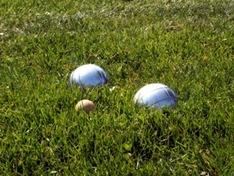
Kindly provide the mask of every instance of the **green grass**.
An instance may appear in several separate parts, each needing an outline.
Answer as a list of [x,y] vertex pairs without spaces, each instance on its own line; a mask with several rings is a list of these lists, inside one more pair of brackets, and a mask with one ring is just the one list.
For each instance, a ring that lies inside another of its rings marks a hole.
[[[200,0],[175,1],[171,0],[139,0],[125,1],[121,0],[65,1],[40,1],[2,0],[0,4],[0,161],[0,175],[146,175],[234,175],[234,108],[233,104],[234,96],[234,0],[214,0],[210,1]],[[176,109],[168,109],[166,114],[162,111],[149,111],[143,108],[138,108],[133,102],[133,96],[143,85],[155,82],[166,84],[178,93],[179,101]],[[83,91],[78,87],[71,89],[69,83],[69,76],[76,67],[88,63],[94,63],[105,69],[110,78],[110,83],[103,87],[97,87]],[[83,98],[93,100],[97,107],[96,111],[89,116],[83,112],[76,113],[74,107],[77,102]],[[113,86],[117,86],[115,90],[109,91]]]

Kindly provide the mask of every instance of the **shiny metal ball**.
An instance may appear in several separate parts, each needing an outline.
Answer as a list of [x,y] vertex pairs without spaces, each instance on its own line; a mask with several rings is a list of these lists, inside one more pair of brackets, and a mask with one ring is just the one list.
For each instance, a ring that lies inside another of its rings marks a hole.
[[70,83],[73,85],[78,85],[84,87],[91,87],[99,85],[103,85],[107,83],[109,80],[109,78],[106,72],[100,67],[94,64],[87,64],[80,66],[74,70],[71,74],[70,79]]
[[138,104],[140,106],[153,107],[157,109],[165,107],[175,107],[177,103],[178,99],[176,93],[170,88],[166,85],[158,83],[153,83],[145,86],[138,90],[134,97],[134,102]]

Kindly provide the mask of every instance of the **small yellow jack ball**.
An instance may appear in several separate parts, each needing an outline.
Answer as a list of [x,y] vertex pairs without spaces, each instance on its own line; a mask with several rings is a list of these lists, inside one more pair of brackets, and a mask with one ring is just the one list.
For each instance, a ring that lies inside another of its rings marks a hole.
[[95,110],[95,106],[93,102],[89,100],[85,99],[80,101],[76,104],[75,109],[77,111],[78,111],[82,109],[87,113],[89,114],[91,112]]

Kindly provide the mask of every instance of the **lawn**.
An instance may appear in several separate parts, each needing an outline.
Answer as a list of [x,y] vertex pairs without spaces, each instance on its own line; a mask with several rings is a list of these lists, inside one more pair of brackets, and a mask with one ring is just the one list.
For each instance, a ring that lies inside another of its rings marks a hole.
[[[234,175],[234,31],[234,0],[156,0],[82,0],[76,1],[54,0],[1,0],[0,5],[0,160],[0,175],[129,175],[177,175],[230,176]],[[150,83],[159,83],[166,84],[178,94],[178,103],[175,109],[169,108],[157,110],[138,107],[133,101],[134,94],[142,87]],[[70,73],[79,66],[87,63],[93,63],[103,68],[110,77],[110,82],[104,86],[82,89],[78,86],[72,88],[69,82]],[[74,108],[77,102],[82,99],[90,99],[96,104],[96,110],[89,115],[82,111],[76,112]]]

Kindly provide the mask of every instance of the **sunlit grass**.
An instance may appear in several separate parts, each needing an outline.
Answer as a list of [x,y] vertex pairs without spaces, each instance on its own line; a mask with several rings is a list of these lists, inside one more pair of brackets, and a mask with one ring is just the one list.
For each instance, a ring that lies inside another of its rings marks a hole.
[[[202,0],[194,1],[137,0],[129,1],[38,1],[2,0],[0,8],[0,155],[0,174],[5,175],[47,175],[52,174],[63,175],[234,175],[233,103],[234,93],[233,81],[234,71],[233,61],[234,55],[234,27],[233,18],[234,4],[232,0],[220,1],[216,0],[208,2]],[[176,109],[171,109],[154,111],[137,107],[133,102],[133,96],[142,86],[156,82],[166,84],[178,94],[179,100]],[[82,90],[78,87],[71,88],[69,84],[69,76],[77,66],[91,62],[100,66],[108,73],[111,82],[105,86]],[[78,113],[74,110],[75,104],[82,99],[91,99],[96,105],[96,111],[89,116],[82,111]]]

